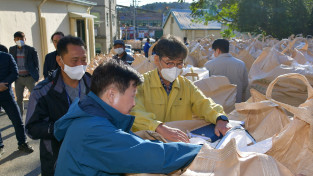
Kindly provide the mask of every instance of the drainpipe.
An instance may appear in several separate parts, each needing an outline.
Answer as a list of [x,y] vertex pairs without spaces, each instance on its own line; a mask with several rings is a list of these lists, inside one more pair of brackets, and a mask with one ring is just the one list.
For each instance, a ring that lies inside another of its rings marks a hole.
[[109,1],[109,18],[110,32],[110,48],[114,47],[113,46],[113,41],[112,26],[112,6],[111,5],[112,1],[110,0]]
[[[45,27],[46,22],[44,17],[42,17],[41,12],[41,8],[45,3],[48,0],[42,0],[40,4],[38,6],[39,25],[40,29],[40,33],[41,47],[41,61],[42,61],[41,63],[44,63],[44,59],[47,52],[47,44],[46,29],[46,25]],[[42,73],[42,69],[40,69],[41,71]],[[40,64],[42,65],[44,64]],[[42,66],[41,68],[43,68]]]
[[[88,45],[89,50],[90,62],[92,58],[93,60],[95,56],[95,41],[94,30],[94,26],[93,19],[89,19],[87,20],[88,22],[89,23],[85,25],[87,26],[88,24],[89,31],[88,29],[89,33],[88,31],[89,35],[88,37],[89,39],[89,47]],[[89,8],[88,6],[87,13],[90,14],[90,10],[94,7],[93,6],[90,6]]]

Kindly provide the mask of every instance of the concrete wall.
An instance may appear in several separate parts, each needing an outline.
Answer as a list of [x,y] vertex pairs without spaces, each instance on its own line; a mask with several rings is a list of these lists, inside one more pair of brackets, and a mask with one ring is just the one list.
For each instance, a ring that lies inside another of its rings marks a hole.
[[[44,40],[41,40],[40,34],[41,34],[39,21],[38,8],[37,8],[41,1],[37,0],[1,0],[0,4],[0,43],[4,45],[8,48],[15,45],[13,35],[17,31],[21,31],[25,33],[26,39],[26,44],[32,46],[37,50],[39,58],[40,64],[40,72],[42,77],[44,57],[47,53],[55,50],[55,49],[51,40],[51,35],[56,31],[62,31],[66,35],[71,34],[71,30],[74,31],[76,30],[76,26],[71,26],[70,19],[68,12],[72,12],[87,13],[88,7],[83,5],[71,4],[63,2],[58,2],[53,0],[49,0],[42,6],[41,11],[41,16],[45,23],[43,23],[44,35]],[[90,39],[90,37],[94,38],[94,36],[89,36],[91,28],[90,25],[86,24],[87,28],[86,34],[87,42],[87,48],[93,48],[94,43]],[[94,51],[87,50],[88,56],[93,56]],[[91,20],[88,19],[87,22]]]
[[[96,46],[101,48],[101,52],[106,53],[110,51],[111,44],[113,44],[114,40],[118,38],[117,34],[118,26],[117,21],[116,0],[92,0],[92,1],[97,3],[97,6],[95,6],[91,9],[91,13],[95,13],[99,14],[99,19],[100,23],[97,26]],[[111,3],[111,16],[109,15],[110,13],[110,1]],[[112,33],[111,35],[110,27],[112,24]]]
[[39,24],[38,19],[37,7],[38,1],[28,0],[1,0],[0,11],[0,43],[4,45],[8,48],[11,46],[15,45],[13,36],[16,31],[21,31],[25,33],[26,39],[26,44],[32,46],[33,46],[37,49],[38,53],[41,53],[40,32]]

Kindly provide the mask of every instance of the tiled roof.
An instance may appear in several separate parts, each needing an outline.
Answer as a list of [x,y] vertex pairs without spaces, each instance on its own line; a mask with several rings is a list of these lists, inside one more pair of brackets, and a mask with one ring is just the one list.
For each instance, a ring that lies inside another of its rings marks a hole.
[[164,23],[163,26],[163,28],[165,24],[170,16],[171,16],[172,14],[175,19],[181,30],[220,30],[221,28],[221,23],[216,22],[212,21],[207,23],[209,24],[205,25],[204,23],[200,23],[192,22],[191,10],[185,9],[175,9],[171,10]]

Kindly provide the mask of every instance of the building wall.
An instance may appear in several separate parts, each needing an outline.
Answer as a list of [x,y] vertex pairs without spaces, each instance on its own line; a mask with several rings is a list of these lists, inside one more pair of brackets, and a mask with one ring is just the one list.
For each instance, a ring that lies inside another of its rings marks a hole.
[[198,29],[192,30],[181,30],[177,22],[173,16],[172,13],[169,18],[166,22],[163,28],[163,33],[166,34],[170,34],[181,38],[182,40],[185,36],[190,41],[200,39],[206,36],[213,34],[216,37],[214,38],[219,38],[221,37],[220,32],[222,30],[196,30]]
[[[88,8],[87,6],[78,5],[74,4],[69,4],[64,2],[60,2],[48,0],[42,7],[41,10],[42,18],[46,21],[43,24],[43,28],[45,33],[45,37],[43,41],[41,40],[41,36],[39,20],[38,8],[37,8],[41,1],[31,0],[1,0],[0,11],[0,43],[4,45],[8,48],[15,45],[13,35],[16,31],[20,31],[24,32],[26,39],[26,44],[32,46],[37,50],[39,58],[40,64],[40,72],[42,77],[44,57],[47,53],[55,50],[55,49],[51,40],[51,35],[56,31],[62,31],[66,35],[71,34],[71,28],[74,32],[76,26],[71,26],[70,19],[68,12],[73,12],[86,13]],[[93,56],[95,52],[88,50],[93,47],[92,40],[88,37],[89,31],[86,31],[87,39],[88,56]],[[42,43],[45,47],[43,49]]]
[[[42,7],[42,15],[46,20],[46,30],[47,40],[48,52],[56,51],[53,44],[51,40],[51,37],[54,32],[59,31],[63,32],[66,36],[70,34],[70,26],[69,21],[68,10],[66,4],[61,2],[57,3],[58,2],[53,2],[47,1]],[[84,11],[80,10],[83,12],[87,12],[84,9]]]
[[168,34],[176,36],[181,38],[182,40],[185,35],[185,32],[179,28],[179,27],[175,19],[172,15],[172,13],[169,18],[165,24],[163,30],[163,35],[167,35]]
[[15,45],[13,36],[16,31],[21,31],[25,33],[26,39],[26,44],[35,47],[39,53],[41,52],[40,37],[40,30],[39,26],[37,10],[36,5],[37,7],[37,2],[32,0],[1,0],[0,11],[0,43],[4,45],[8,48]]
[[[95,13],[98,14],[99,18],[100,19],[96,19],[100,22],[96,25],[97,31],[96,42],[96,46],[100,48],[102,53],[107,53],[111,50],[109,50],[115,39],[117,39],[117,32],[118,28],[117,19],[116,4],[116,0],[92,0],[92,1],[97,3],[97,6],[95,6],[91,9],[91,13]],[[112,24],[112,34],[111,36],[110,27]],[[110,5],[110,1],[111,3],[111,18],[110,15]],[[112,39],[111,41],[111,37],[112,35]]]

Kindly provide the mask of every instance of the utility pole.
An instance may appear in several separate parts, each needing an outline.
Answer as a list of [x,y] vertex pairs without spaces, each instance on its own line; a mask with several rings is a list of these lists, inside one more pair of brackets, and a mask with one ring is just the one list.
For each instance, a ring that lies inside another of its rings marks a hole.
[[136,7],[135,9],[136,4],[136,0],[133,0],[133,14],[134,18],[133,22],[134,30],[134,40],[136,40]]
[[114,47],[113,46],[113,40],[112,27],[113,23],[112,25],[112,10],[111,6],[112,8],[111,4],[111,0],[109,0],[109,17],[110,31],[110,48]]

